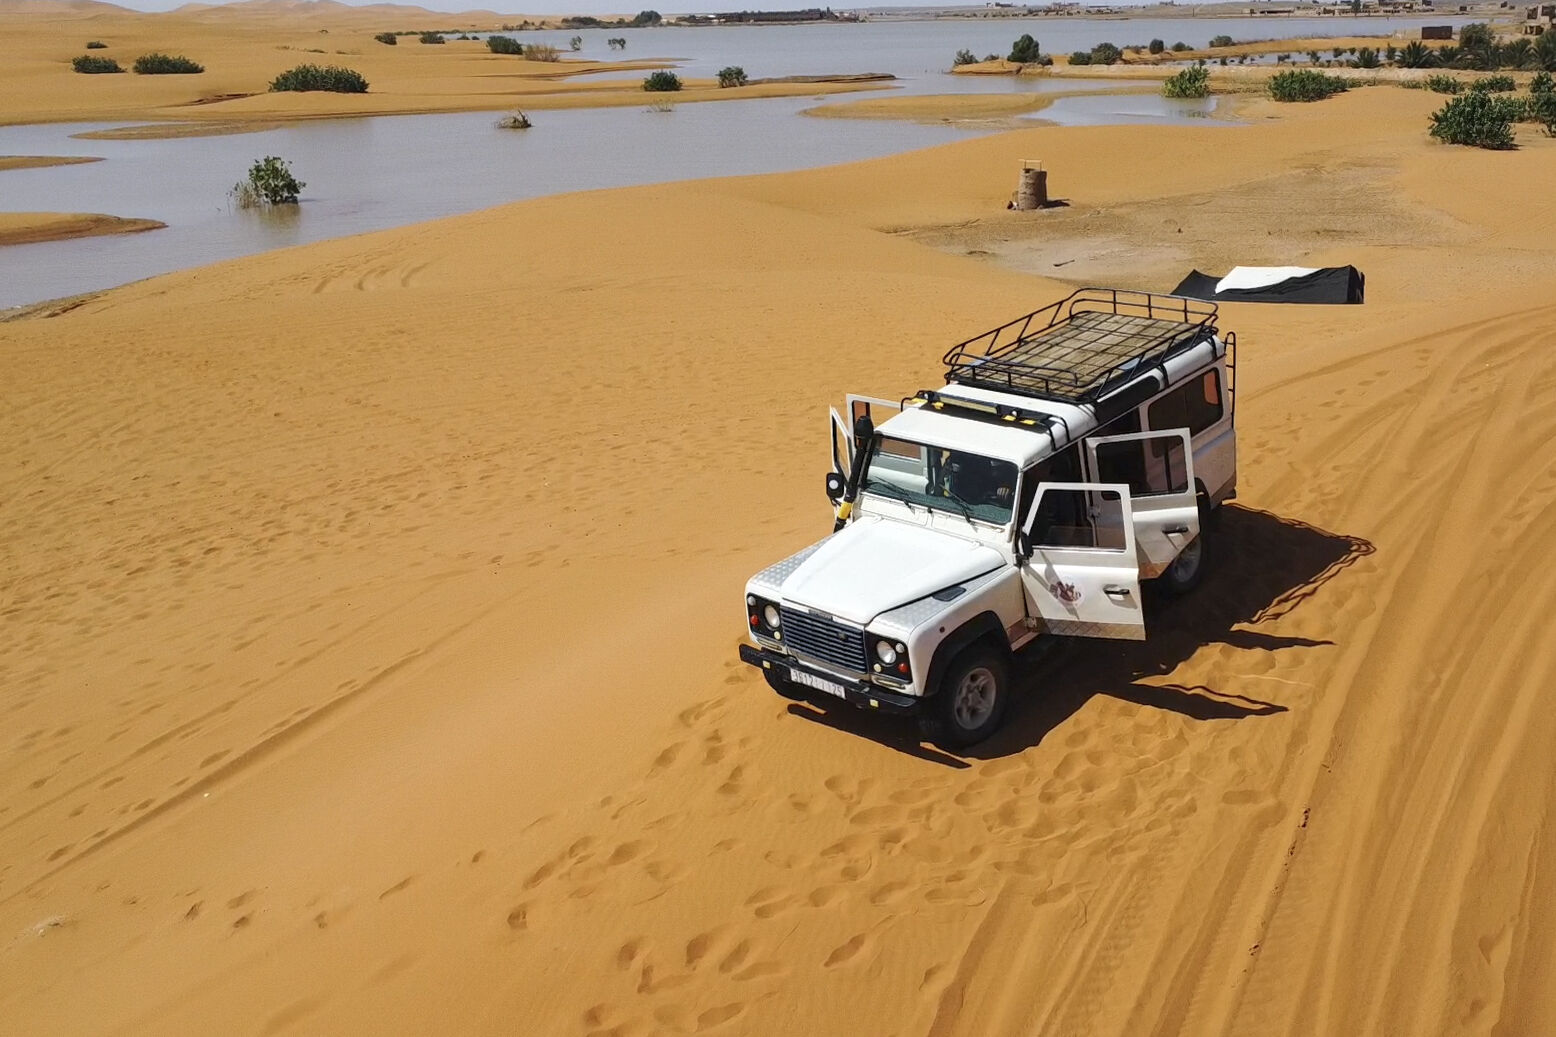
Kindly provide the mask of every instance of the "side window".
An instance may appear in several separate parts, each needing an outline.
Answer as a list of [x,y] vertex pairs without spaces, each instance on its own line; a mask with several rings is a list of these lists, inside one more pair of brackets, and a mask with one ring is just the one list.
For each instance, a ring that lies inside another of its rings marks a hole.
[[1124,528],[1122,500],[1116,491],[1091,491],[1067,489],[1048,489],[1039,501],[1032,528],[1030,542],[1034,548],[1087,548],[1123,551],[1127,542]]
[[1219,370],[1213,368],[1194,380],[1168,393],[1148,406],[1148,422],[1151,429],[1188,428],[1191,434],[1197,434],[1220,420],[1223,413],[1223,403]]
[[1063,450],[1039,461],[1023,471],[1021,495],[1017,515],[1024,516],[1028,514],[1038,485],[1043,482],[1083,482],[1079,447],[1073,444]]
[[1096,444],[1097,481],[1128,484],[1133,497],[1183,493],[1187,490],[1187,466],[1184,459],[1183,440],[1179,434],[1148,439]]

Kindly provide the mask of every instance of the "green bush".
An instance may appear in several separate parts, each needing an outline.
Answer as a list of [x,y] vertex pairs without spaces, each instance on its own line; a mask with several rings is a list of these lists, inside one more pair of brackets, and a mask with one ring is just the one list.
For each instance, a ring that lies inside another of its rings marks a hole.
[[1104,42],[1095,46],[1091,52],[1091,64],[1111,65],[1120,61],[1123,55],[1121,49],[1110,42]]
[[615,38],[607,38],[607,44],[610,49],[626,50],[627,42],[626,38],[617,37]]
[[369,85],[361,74],[352,69],[338,66],[321,66],[306,64],[297,66],[277,76],[268,87],[271,92],[299,92],[322,91],[346,93],[366,93]]
[[120,73],[124,71],[114,59],[90,56],[81,56],[73,59],[72,66],[75,72],[85,74],[95,74]]
[[425,44],[440,45],[446,42],[442,34],[435,32],[423,32],[419,34],[419,42]]
[[1069,60],[1069,65],[1076,66],[1090,65],[1092,62],[1091,52],[1087,51],[1077,51],[1072,53]]
[[249,208],[262,204],[276,205],[297,203],[299,193],[306,185],[296,179],[285,160],[273,155],[255,161],[248,172],[246,180],[236,183],[231,192],[240,207]]
[[721,88],[741,87],[747,85],[748,77],[743,68],[738,66],[729,66],[720,70],[717,75],[718,81]]
[[1180,53],[1192,50],[1194,48],[1182,41],[1177,41],[1172,46],[1171,50],[1176,53]]
[[1166,48],[1163,40],[1159,38],[1155,38],[1150,41],[1148,47],[1148,52],[1153,55],[1158,55],[1164,52]]
[[1455,95],[1463,91],[1465,85],[1455,77],[1445,74],[1436,74],[1426,78],[1424,82],[1425,88],[1433,92],[1442,94]]
[[1511,149],[1514,145],[1512,125],[1515,115],[1512,109],[1521,107],[1520,103],[1507,104],[1509,99],[1495,98],[1487,92],[1479,91],[1452,98],[1438,111],[1431,115],[1430,135],[1446,143],[1500,150]]
[[1533,60],[1538,68],[1548,72],[1556,73],[1556,31],[1547,31],[1536,37],[1533,49]]
[[373,37],[376,41],[386,45],[396,46],[398,42],[398,37],[393,33],[386,32],[377,34]]
[[1499,93],[1516,91],[1517,85],[1512,76],[1504,74],[1483,77],[1470,83],[1469,88],[1472,91]]
[[96,49],[106,49],[108,45],[102,41],[94,40],[86,42],[85,48],[89,50]]
[[490,51],[496,54],[513,55],[522,56],[524,52],[524,46],[510,37],[498,35],[488,37],[486,41]]
[[1487,23],[1472,23],[1460,27],[1458,38],[1460,47],[1465,50],[1488,50],[1495,45],[1495,35]]
[[1536,73],[1531,79],[1530,90],[1532,94],[1551,93],[1556,90],[1556,86],[1550,73],[1542,70]]
[[1212,48],[1230,47],[1234,45],[1234,41],[1232,37],[1228,35],[1217,35],[1210,40],[1209,45]]
[[1008,60],[1023,64],[1037,62],[1040,58],[1040,48],[1038,42],[1029,34],[1024,34],[1013,43]]
[[1358,52],[1356,62],[1357,68],[1368,69],[1375,69],[1381,66],[1377,51],[1370,48],[1363,47]]
[[581,51],[583,43],[583,37],[574,35],[570,40],[570,49],[574,52]]
[[1348,89],[1348,83],[1342,78],[1309,69],[1295,69],[1278,73],[1269,80],[1268,87],[1270,95],[1274,100],[1282,102],[1309,102],[1321,100]]
[[1556,137],[1556,92],[1548,89],[1532,93],[1526,100],[1524,120],[1541,124],[1548,136]]
[[681,90],[682,82],[675,73],[667,70],[660,70],[653,72],[644,79],[641,89],[651,92],[673,92]]
[[974,53],[968,50],[964,49],[958,51],[953,58],[953,67],[957,67],[965,65],[977,63],[978,59]]
[[1209,96],[1209,71],[1201,65],[1184,69],[1166,80],[1163,85],[1163,96],[1170,98],[1203,98]]
[[204,72],[204,67],[196,62],[181,56],[171,56],[159,53],[150,53],[137,58],[133,66],[134,73],[145,75],[174,74],[196,74]]

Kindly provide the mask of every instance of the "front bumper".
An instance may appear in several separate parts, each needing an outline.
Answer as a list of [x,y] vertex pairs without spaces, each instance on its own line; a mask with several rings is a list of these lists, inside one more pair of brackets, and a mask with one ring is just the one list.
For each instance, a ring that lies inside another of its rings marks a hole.
[[831,704],[841,699],[852,705],[867,710],[904,715],[916,714],[922,708],[923,700],[919,697],[886,690],[868,682],[843,679],[833,674],[805,666],[784,654],[748,644],[741,644],[738,651],[741,661],[762,669],[786,671],[797,669],[814,675],[842,688],[841,696],[794,683],[795,689],[804,693],[808,699],[819,704]]

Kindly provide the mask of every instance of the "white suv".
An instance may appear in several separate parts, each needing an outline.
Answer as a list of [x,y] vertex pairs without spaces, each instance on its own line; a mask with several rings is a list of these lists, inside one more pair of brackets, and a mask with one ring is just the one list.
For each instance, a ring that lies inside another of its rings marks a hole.
[[1041,634],[1144,639],[1140,584],[1154,578],[1178,594],[1197,586],[1209,559],[1206,523],[1214,508],[1236,495],[1236,460],[1232,377],[1235,336],[1218,332],[1214,303],[1109,289],[1087,289],[952,348],[945,356],[947,385],[897,402],[849,396],[849,423],[832,411],[833,460],[826,489],[837,510],[833,535],[752,576],[744,594],[751,643],[740,647],[740,659],[762,669],[771,687],[789,698],[841,699],[865,709],[917,715],[926,738],[952,749],[987,739],[1004,719],[1013,653]]

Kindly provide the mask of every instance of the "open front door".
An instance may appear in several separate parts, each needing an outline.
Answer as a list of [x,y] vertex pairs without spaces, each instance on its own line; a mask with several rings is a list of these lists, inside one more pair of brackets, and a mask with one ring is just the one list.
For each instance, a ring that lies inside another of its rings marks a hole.
[[1029,615],[1039,618],[1046,633],[1143,641],[1145,634],[1129,488],[1122,484],[1041,482],[1023,524],[1023,544],[1030,553],[1021,568]]
[[874,426],[878,426],[902,410],[900,402],[889,401],[871,397],[849,394],[845,398],[849,427],[853,428],[861,416],[869,416]]
[[846,423],[835,408],[829,408],[832,470],[841,478],[846,481],[851,470],[854,445],[854,441],[851,423]]
[[1199,520],[1192,446],[1188,429],[1174,429],[1086,439],[1088,477],[1102,483],[1124,483],[1128,488],[1141,578],[1155,578],[1167,569],[1187,545],[1199,535]]

